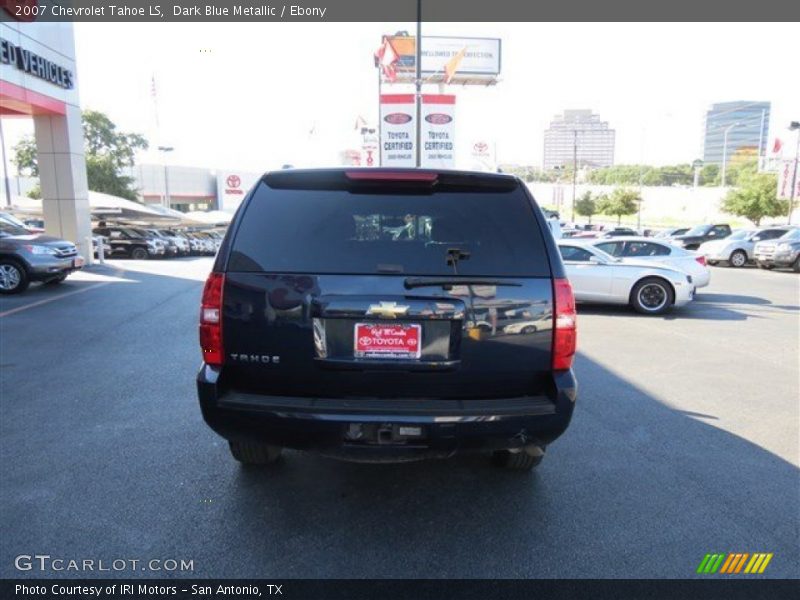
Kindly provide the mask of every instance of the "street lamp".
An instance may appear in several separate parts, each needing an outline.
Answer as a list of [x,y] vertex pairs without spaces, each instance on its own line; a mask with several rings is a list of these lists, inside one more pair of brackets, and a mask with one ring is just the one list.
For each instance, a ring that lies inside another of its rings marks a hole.
[[741,124],[737,122],[732,124],[725,128],[724,132],[723,141],[723,155],[722,160],[721,181],[721,185],[724,189],[726,183],[727,151],[728,135],[731,130]]
[[167,164],[166,153],[172,152],[175,148],[171,146],[158,146],[158,151],[164,153],[164,161],[163,159],[164,167],[164,200],[163,204],[166,208],[170,208],[170,201],[168,181],[168,168]]

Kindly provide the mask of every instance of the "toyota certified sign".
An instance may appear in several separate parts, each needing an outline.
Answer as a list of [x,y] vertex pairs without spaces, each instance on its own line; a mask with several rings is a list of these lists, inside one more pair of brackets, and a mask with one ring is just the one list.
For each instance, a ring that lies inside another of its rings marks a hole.
[[416,162],[415,147],[415,98],[413,94],[383,94],[380,98],[380,116],[382,124],[380,135],[380,164],[384,167],[414,167]]
[[422,167],[451,169],[455,167],[455,123],[454,119],[455,95],[433,94],[422,94]]

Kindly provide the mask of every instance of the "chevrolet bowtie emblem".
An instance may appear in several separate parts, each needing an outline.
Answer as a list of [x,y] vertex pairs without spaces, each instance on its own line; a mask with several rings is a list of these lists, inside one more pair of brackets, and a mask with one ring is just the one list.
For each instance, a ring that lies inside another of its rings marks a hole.
[[366,312],[366,315],[372,315],[387,318],[397,318],[398,316],[407,314],[410,306],[406,305],[399,305],[395,302],[381,302],[378,304],[374,304],[370,305]]

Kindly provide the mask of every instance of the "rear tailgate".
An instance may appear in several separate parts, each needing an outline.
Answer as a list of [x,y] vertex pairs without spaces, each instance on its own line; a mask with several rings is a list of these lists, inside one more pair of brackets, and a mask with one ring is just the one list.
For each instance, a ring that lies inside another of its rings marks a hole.
[[[350,179],[342,172],[325,176],[292,173],[260,182],[245,207],[232,238],[223,295],[224,381],[233,382],[239,391],[286,396],[342,398],[355,397],[404,398],[505,398],[540,394],[550,386],[553,307],[551,270],[536,210],[515,179],[486,177],[484,181],[440,175],[434,180],[407,181]],[[447,264],[455,249],[459,249],[457,264]]]

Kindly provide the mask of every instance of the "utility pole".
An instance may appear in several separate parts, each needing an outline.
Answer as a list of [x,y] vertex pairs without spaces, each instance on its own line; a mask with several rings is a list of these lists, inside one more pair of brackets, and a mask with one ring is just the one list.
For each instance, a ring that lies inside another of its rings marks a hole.
[[723,154],[722,158],[721,181],[721,186],[724,188],[726,185],[727,157],[727,151],[728,135],[730,131],[734,128],[740,124],[737,122],[732,124],[725,128],[723,138]]
[[573,129],[574,138],[573,149],[573,179],[571,220],[574,224],[575,221],[576,196],[577,176],[577,160],[578,138],[578,129]]
[[417,0],[417,19],[415,47],[416,52],[415,63],[416,104],[416,141],[415,145],[416,151],[416,168],[421,167],[422,157],[421,141],[422,135],[421,113],[422,113],[421,105],[422,99],[421,94],[422,88],[421,65],[421,58],[422,54],[421,50],[422,42],[422,0]]
[[170,199],[168,181],[168,176],[167,153],[171,152],[175,149],[170,146],[158,146],[158,150],[164,154],[164,199],[163,206],[166,208],[170,208]]

